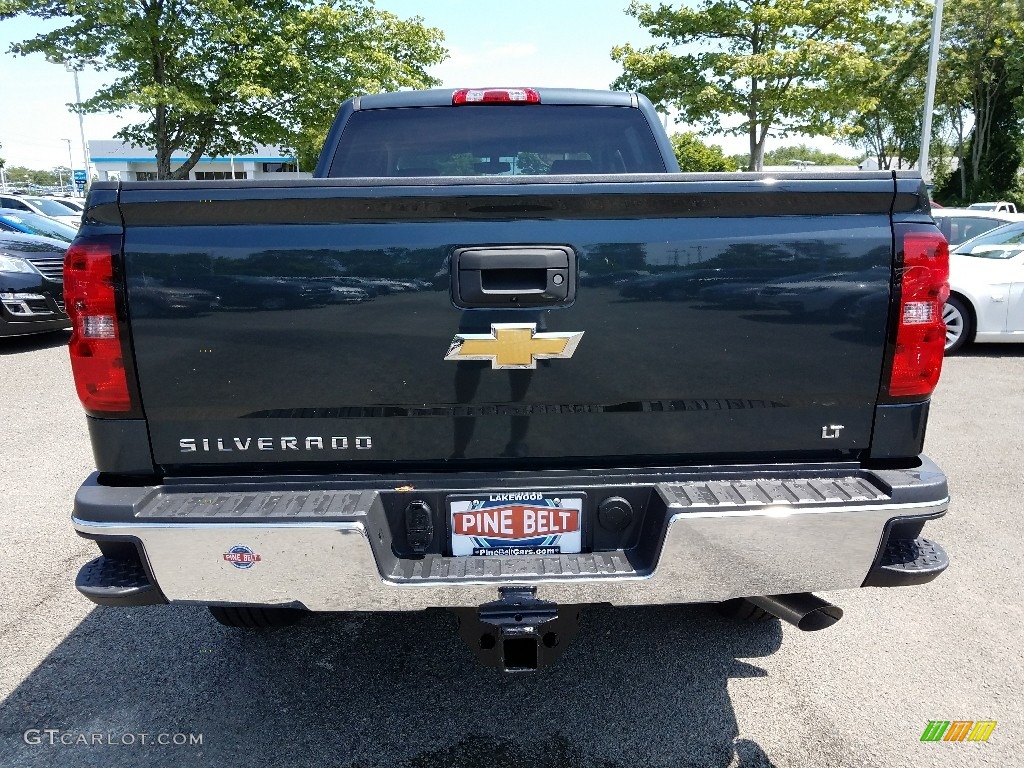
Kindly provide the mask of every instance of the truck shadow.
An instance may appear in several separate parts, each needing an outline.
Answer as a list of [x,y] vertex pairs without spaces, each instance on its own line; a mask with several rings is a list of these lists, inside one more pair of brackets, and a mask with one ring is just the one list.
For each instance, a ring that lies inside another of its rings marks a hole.
[[[319,615],[295,627],[256,634],[219,627],[202,608],[95,609],[0,705],[0,765],[221,766],[248,754],[266,765],[431,768],[486,765],[501,768],[577,766],[639,768],[650,765],[772,767],[772,762],[755,742],[741,738],[727,689],[729,678],[765,677],[765,670],[737,659],[766,656],[778,650],[783,632],[776,620],[747,626],[720,619],[710,607],[586,608],[578,637],[556,666],[531,674],[509,675],[481,667],[457,638],[454,617],[443,611],[408,614]],[[25,742],[28,729],[60,729],[61,733],[140,734],[202,734],[201,746],[70,745]]]
[[66,346],[70,338],[70,331],[54,331],[44,333],[4,338],[0,338],[0,356],[17,354],[34,351]]

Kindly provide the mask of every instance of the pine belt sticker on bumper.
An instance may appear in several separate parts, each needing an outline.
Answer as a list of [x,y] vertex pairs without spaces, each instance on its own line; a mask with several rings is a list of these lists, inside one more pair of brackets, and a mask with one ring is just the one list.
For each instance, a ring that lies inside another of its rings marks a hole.
[[583,495],[550,491],[483,494],[474,496],[449,497],[452,554],[456,556],[525,556],[581,553],[582,541]]
[[224,561],[228,562],[237,569],[247,569],[252,568],[254,564],[261,561],[261,556],[253,551],[249,546],[239,544],[231,547],[228,551],[223,554]]

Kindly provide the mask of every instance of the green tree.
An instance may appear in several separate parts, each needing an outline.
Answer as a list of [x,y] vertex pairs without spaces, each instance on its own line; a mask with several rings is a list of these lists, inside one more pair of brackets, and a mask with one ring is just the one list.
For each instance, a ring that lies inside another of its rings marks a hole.
[[60,185],[62,189],[67,188],[72,188],[73,186],[71,169],[66,166],[58,165],[51,168],[51,173],[54,180],[51,185]]
[[914,1],[891,11],[891,15],[873,19],[864,38],[865,49],[871,63],[858,79],[859,89],[873,97],[873,104],[850,117],[848,141],[873,156],[881,169],[913,167],[919,157],[922,111],[924,101],[932,7],[921,0]]
[[[82,104],[84,112],[140,111],[147,119],[118,131],[117,138],[155,148],[159,178],[184,178],[203,154],[225,157],[255,150],[256,144],[281,144],[296,151],[304,168],[310,168],[340,101],[357,94],[438,84],[425,70],[446,57],[441,30],[424,26],[420,16],[405,20],[376,8],[369,0],[0,0],[0,20],[23,14],[59,23],[58,28],[12,46],[11,52],[23,55],[40,53],[55,61],[92,66],[113,76],[113,81]],[[171,154],[184,152],[188,157],[180,167],[171,168]]]
[[947,120],[953,126],[959,166],[940,193],[940,199],[956,199],[966,202],[1006,192],[1014,185],[1021,162],[1022,106],[1024,95],[1024,12],[1018,3],[1001,0],[955,0],[947,5],[943,26],[943,43],[937,97]]
[[517,157],[516,164],[519,174],[524,175],[542,175],[547,174],[550,170],[550,162],[547,162],[538,152],[520,152]]
[[738,166],[732,158],[724,156],[721,146],[715,145],[708,145],[701,141],[697,134],[689,132],[675,133],[670,137],[673,149],[681,170],[685,172],[730,172],[738,170]]
[[[58,175],[55,170],[44,170],[32,169],[22,166],[10,166],[5,169],[9,181],[13,183],[24,183],[37,186],[55,186],[58,182]],[[65,169],[64,178],[66,182],[68,177]]]
[[[808,134],[837,134],[849,113],[872,107],[873,99],[853,86],[870,64],[861,39],[867,32],[871,19],[884,13],[887,5],[903,0],[886,0],[881,4],[867,0],[702,0],[697,8],[656,7],[634,0],[627,12],[663,42],[640,50],[628,45],[613,47],[612,56],[625,70],[613,85],[642,91],[657,103],[674,105],[687,123],[702,125],[707,130],[748,136],[752,170],[762,168],[765,141],[769,135]],[[730,119],[739,116],[738,125]]]
[[766,152],[764,159],[766,165],[784,165],[795,164],[794,161],[807,161],[818,166],[838,166],[856,164],[857,160],[834,152],[826,152],[802,143],[795,145],[782,146]]

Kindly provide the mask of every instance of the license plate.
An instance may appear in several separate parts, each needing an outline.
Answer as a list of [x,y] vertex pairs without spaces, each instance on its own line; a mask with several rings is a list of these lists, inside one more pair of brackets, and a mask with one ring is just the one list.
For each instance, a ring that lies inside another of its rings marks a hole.
[[502,556],[506,557],[581,553],[582,535],[584,496],[580,493],[561,493],[556,491],[516,492],[455,496],[448,497],[452,553],[456,556]]

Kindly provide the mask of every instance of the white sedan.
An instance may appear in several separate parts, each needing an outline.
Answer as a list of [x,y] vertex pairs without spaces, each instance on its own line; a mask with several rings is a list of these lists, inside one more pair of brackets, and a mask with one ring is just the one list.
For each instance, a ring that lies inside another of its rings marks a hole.
[[58,202],[44,197],[28,195],[16,195],[0,194],[0,207],[5,213],[22,212],[32,213],[56,220],[77,230],[81,224],[82,213],[75,212]]
[[998,227],[957,247],[950,253],[950,297],[942,313],[946,326],[946,354],[952,354],[970,342],[1024,342],[1024,221]]
[[931,214],[950,246],[954,247],[1005,224],[1018,221],[1024,221],[1024,216],[1014,213],[966,208],[957,208],[945,207],[932,209]]

